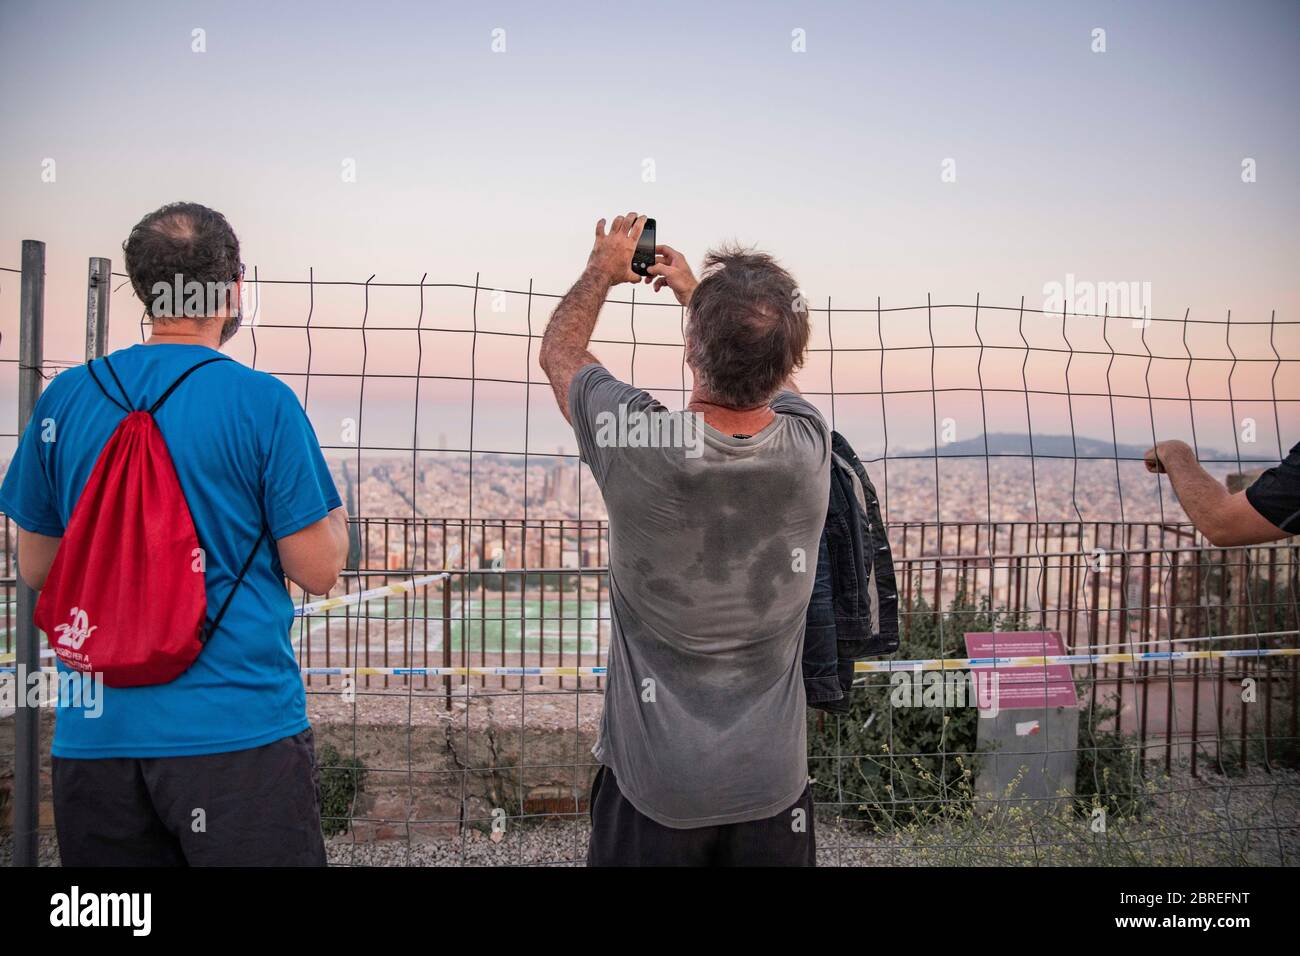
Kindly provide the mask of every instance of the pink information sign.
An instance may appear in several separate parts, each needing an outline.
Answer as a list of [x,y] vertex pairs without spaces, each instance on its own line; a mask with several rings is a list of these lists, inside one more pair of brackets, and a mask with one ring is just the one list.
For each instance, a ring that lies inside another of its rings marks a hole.
[[[1076,706],[1077,698],[1071,668],[1063,663],[1045,666],[1000,666],[978,668],[975,672],[982,687],[990,673],[995,674],[996,701],[999,710],[1040,709],[1045,707]],[[967,654],[974,662],[1011,658],[1040,657],[1066,654],[1060,632],[1048,631],[1029,632],[969,632],[965,634]]]

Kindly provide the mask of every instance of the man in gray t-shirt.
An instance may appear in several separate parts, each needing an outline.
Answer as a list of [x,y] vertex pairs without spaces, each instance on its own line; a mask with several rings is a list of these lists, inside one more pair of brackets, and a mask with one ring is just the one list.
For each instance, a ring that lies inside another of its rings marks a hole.
[[792,278],[768,256],[726,249],[707,258],[705,279],[697,283],[680,253],[661,245],[647,281],[670,288],[688,310],[686,358],[696,383],[686,410],[672,413],[645,392],[618,380],[586,349],[608,288],[637,278],[628,266],[644,219],[631,214],[615,219],[608,236],[601,221],[588,268],[554,312],[539,357],[602,493],[610,518],[611,638],[603,717],[594,753],[601,766],[593,792],[590,863],[809,864],[816,859],[807,771],[805,702],[801,665],[805,620],[829,495],[830,433],[820,413],[793,390],[788,376],[801,364],[808,337],[808,320]]

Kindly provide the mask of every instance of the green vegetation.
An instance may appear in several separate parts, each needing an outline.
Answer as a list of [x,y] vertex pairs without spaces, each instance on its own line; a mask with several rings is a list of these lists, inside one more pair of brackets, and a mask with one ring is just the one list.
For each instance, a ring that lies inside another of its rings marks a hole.
[[[977,711],[968,697],[966,707],[896,707],[891,705],[892,684],[881,675],[869,675],[867,686],[854,688],[848,714],[831,715],[810,711],[808,732],[810,773],[814,778],[814,800],[839,804],[842,818],[863,821],[881,829],[904,826],[970,805],[977,766]],[[955,596],[945,613],[940,614],[922,597],[915,594],[906,606],[907,627],[897,655],[901,660],[965,656],[963,634],[968,631],[1007,631],[1023,629],[1003,611],[990,609],[987,597],[976,604],[962,591]],[[949,672],[948,677],[964,676],[964,672]]]
[[1098,808],[1103,808],[1109,819],[1139,817],[1152,804],[1145,778],[1145,768],[1139,758],[1140,749],[1135,735],[1124,735],[1097,729],[1115,718],[1116,711],[1107,707],[1080,713],[1077,769],[1075,790],[1077,811],[1082,815],[1090,815]]
[[322,830],[327,837],[349,831],[359,796],[364,792],[367,771],[364,762],[357,758],[344,758],[332,744],[325,744],[317,751],[317,765],[319,769]]

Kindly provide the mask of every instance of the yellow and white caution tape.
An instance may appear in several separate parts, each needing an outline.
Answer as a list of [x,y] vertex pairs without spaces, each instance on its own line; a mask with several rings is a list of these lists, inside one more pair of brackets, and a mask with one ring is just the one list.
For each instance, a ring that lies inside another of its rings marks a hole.
[[440,572],[343,596],[328,598],[306,604],[295,611],[297,617],[309,616],[342,607],[354,605],[375,599],[399,595],[413,591],[436,581],[450,578],[449,572]]

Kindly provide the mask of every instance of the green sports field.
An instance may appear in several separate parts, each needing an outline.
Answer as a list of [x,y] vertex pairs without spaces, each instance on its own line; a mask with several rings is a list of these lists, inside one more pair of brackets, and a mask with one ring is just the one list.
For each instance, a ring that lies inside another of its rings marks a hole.
[[[453,653],[483,651],[518,655],[521,649],[531,661],[543,650],[548,654],[595,654],[601,621],[597,620],[598,602],[567,595],[563,598],[489,594],[463,600],[454,594],[450,606],[450,647]],[[429,600],[396,598],[370,601],[359,609],[349,608],[348,638],[355,641],[358,621],[364,621],[367,641],[372,651],[387,644],[391,652],[412,643],[416,648],[442,649],[444,630],[442,599]],[[303,640],[303,626],[309,626],[312,646],[324,647],[328,630],[330,645],[339,647],[344,638],[345,616],[340,609],[327,617],[313,617],[310,622],[296,621],[291,634],[295,647]],[[609,612],[608,602],[601,601],[599,614],[607,620]]]

